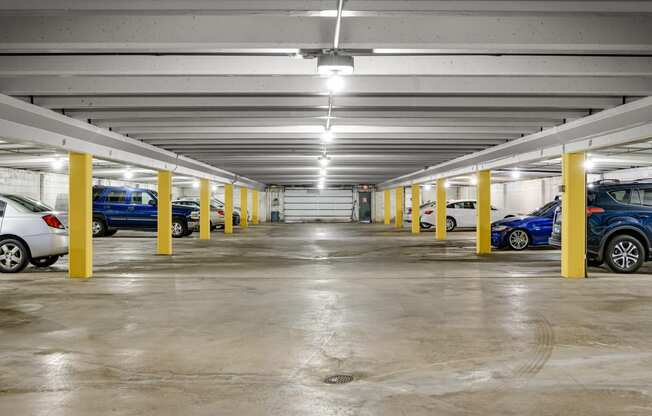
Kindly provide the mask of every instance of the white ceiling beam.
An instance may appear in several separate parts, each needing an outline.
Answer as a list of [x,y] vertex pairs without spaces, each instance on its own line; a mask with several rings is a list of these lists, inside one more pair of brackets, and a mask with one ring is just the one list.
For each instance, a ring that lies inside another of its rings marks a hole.
[[[320,140],[321,133],[271,133],[267,132],[255,133],[149,133],[133,134],[129,136],[148,142],[155,140],[173,141],[177,142],[194,141],[201,142],[217,140],[266,140],[270,141],[277,140]],[[337,133],[337,139],[350,140],[420,140],[486,140],[511,139],[521,137],[520,133],[472,133],[468,132],[426,133],[389,133],[385,132],[363,133],[341,133]]]
[[[334,19],[286,15],[246,14],[167,15],[145,14],[113,15],[100,13],[79,16],[74,14],[42,16],[0,16],[0,51],[16,53],[98,52],[197,53],[269,51],[289,54],[299,48],[330,49]],[[355,49],[375,49],[447,53],[606,54],[628,55],[652,52],[652,14],[638,14],[615,13],[611,15],[580,13],[569,15],[550,13],[521,14],[415,13],[397,18],[393,15],[345,17],[341,40],[345,47]],[[545,11],[554,10],[552,5]]]
[[118,134],[62,115],[52,111],[0,94],[0,129],[2,137],[14,142],[36,144],[44,147],[66,151],[90,153],[98,158],[159,170],[168,170],[185,175],[208,179],[218,182],[235,182],[250,187],[263,188],[264,184],[244,178],[239,178],[235,174]]
[[[96,76],[78,77],[36,76],[32,77],[0,77],[0,92],[10,95],[153,95],[180,94],[184,95],[199,94],[245,95],[258,94],[262,95],[279,94],[326,95],[328,78],[314,76],[243,76],[159,77],[100,77]],[[345,79],[345,94],[372,94],[379,95],[402,94],[424,95],[431,94],[454,95],[575,95],[598,96],[652,95],[652,77],[637,77],[601,76],[587,77],[578,76],[562,77],[551,77],[531,76],[526,77],[444,76],[350,76]]]
[[[152,56],[148,55],[98,56],[71,56],[45,55],[41,56],[4,56],[0,62],[0,76],[181,76],[260,75],[315,75],[317,71],[317,59],[298,59],[282,56]],[[355,75],[487,76],[652,76],[652,57],[576,56],[391,56],[356,56],[355,61]]]

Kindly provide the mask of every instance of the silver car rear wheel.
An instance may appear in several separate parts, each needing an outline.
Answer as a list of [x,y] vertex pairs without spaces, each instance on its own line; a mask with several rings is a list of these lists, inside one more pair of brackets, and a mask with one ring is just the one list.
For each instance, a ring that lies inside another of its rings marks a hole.
[[11,239],[0,241],[0,271],[4,273],[15,273],[24,269],[28,262],[28,254],[24,245],[19,241]]

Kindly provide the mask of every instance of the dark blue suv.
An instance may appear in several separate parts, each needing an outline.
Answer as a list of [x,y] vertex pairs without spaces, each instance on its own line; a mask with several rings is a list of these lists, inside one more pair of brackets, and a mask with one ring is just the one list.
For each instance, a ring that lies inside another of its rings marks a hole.
[[[112,236],[120,229],[142,230],[153,231],[157,229],[158,202],[157,193],[151,190],[125,187],[95,186],[93,190],[93,216],[92,231],[94,237]],[[178,205],[172,205],[172,235],[176,238],[191,235],[199,220],[199,209]]]
[[[634,273],[641,267],[646,260],[652,260],[652,180],[643,180],[624,182],[610,180],[597,182],[590,185],[587,194],[587,263],[592,266],[598,266],[605,262],[612,271],[619,273]],[[561,246],[561,212],[558,208],[550,241],[552,245]]]

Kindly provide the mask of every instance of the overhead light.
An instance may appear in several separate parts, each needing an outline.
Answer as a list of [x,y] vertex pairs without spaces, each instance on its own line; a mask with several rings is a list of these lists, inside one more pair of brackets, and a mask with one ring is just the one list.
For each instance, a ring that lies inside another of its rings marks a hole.
[[321,136],[321,140],[325,143],[329,143],[333,141],[335,138],[335,134],[329,129],[328,129],[324,131]]
[[194,189],[198,189],[200,187],[200,183],[198,181],[194,181],[192,185]]
[[476,175],[472,175],[470,181],[471,185],[476,185],[478,184],[478,180]]
[[334,54],[327,54],[318,56],[318,73],[322,75],[351,75],[354,71],[354,58],[350,56]]
[[432,189],[432,185],[430,184],[425,184],[424,186],[423,184],[423,189],[426,190],[430,190]]
[[217,185],[212,185],[211,190],[213,191],[211,192],[216,192],[217,190]]
[[126,169],[123,175],[124,179],[132,179],[133,177],[133,173],[130,169]]
[[595,162],[591,159],[586,159],[584,162],[584,167],[586,171],[592,170],[595,166]]
[[55,170],[60,170],[63,168],[64,164],[64,160],[61,158],[56,158],[51,161],[51,167]]
[[520,171],[518,170],[513,170],[511,173],[512,178],[515,179],[519,179],[522,175]]
[[334,94],[339,92],[343,90],[344,88],[344,84],[345,84],[344,80],[341,76],[337,75],[331,75],[327,81],[327,88],[330,92]]
[[329,158],[325,152],[324,154],[318,158],[321,167],[325,168],[328,164],[330,159]]
[[445,190],[446,189],[450,188],[451,185],[449,181],[445,181],[444,186]]
[[327,170],[325,168],[321,168],[323,169],[320,169],[320,175],[321,177],[325,177],[327,174]]

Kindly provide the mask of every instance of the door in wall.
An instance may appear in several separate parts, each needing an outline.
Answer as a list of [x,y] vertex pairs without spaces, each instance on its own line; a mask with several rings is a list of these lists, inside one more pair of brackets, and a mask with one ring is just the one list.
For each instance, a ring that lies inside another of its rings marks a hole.
[[286,189],[284,195],[284,222],[288,223],[297,222],[351,222],[354,204],[353,189],[320,189],[298,188],[296,189]]
[[371,216],[372,218],[371,197],[371,192],[358,192],[359,198],[358,202],[359,210],[359,222],[364,223],[371,223],[372,221]]

